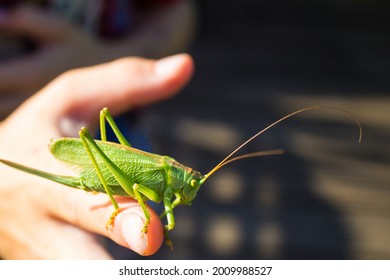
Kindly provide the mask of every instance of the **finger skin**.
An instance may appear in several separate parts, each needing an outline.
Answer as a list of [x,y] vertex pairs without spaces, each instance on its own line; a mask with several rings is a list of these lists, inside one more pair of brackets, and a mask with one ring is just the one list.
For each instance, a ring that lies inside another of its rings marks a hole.
[[[178,93],[188,82],[192,76],[194,65],[191,57],[186,54],[178,54],[158,61],[148,60],[134,57],[121,59],[99,66],[84,69],[72,70],[66,73],[59,82],[59,86],[63,89],[70,88],[73,89],[59,94],[55,90],[56,82],[53,88],[56,93],[49,97],[55,99],[52,101],[60,102],[64,99],[65,104],[69,106],[63,114],[71,115],[78,119],[88,119],[89,122],[92,115],[95,120],[99,112],[104,107],[109,107],[112,114],[115,115],[124,111],[137,107],[142,106],[169,98]],[[71,94],[71,100],[68,99]],[[81,92],[84,94],[77,94]]]
[[149,206],[148,208],[151,218],[147,234],[142,234],[145,218],[143,211],[138,202],[130,198],[122,197],[115,197],[121,210],[115,218],[113,225],[108,228],[106,226],[110,217],[115,210],[107,195],[103,194],[90,193],[79,190],[64,188],[60,190],[51,188],[50,192],[57,192],[52,196],[58,196],[60,191],[62,199],[56,200],[52,200],[47,204],[48,210],[51,214],[60,219],[89,231],[108,237],[120,245],[128,248],[136,252],[141,255],[152,255],[160,248],[163,241],[163,227],[159,216]]
[[[169,98],[178,93],[188,82],[192,76],[194,69],[193,59],[188,54],[179,54],[156,61],[132,57],[120,59],[109,63],[68,71],[56,79],[46,87],[29,99],[16,110],[13,115],[21,115],[19,111],[31,111],[40,112],[40,119],[44,119],[57,129],[60,128],[61,122],[74,123],[73,131],[58,131],[63,136],[76,136],[81,125],[95,124],[98,119],[99,111],[104,107],[108,107],[114,116],[136,107],[143,106]],[[51,106],[51,104],[61,104],[61,106]],[[37,114],[29,112],[33,117]]]

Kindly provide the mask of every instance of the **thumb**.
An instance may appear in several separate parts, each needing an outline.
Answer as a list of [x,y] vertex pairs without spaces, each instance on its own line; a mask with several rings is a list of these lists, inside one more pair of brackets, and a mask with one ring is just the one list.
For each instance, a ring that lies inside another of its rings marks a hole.
[[40,8],[27,5],[21,5],[17,7],[6,11],[1,11],[0,24],[0,30],[26,36],[41,43],[48,43],[52,41],[56,41],[63,37],[71,28],[70,22],[63,17],[50,11]]
[[49,198],[45,204],[51,215],[85,230],[91,232],[110,238],[118,244],[145,256],[154,254],[160,248],[164,238],[162,222],[156,212],[147,205],[148,210],[151,217],[147,234],[141,234],[145,221],[145,215],[139,203],[133,199],[126,197],[114,197],[121,210],[115,218],[115,222],[110,230],[106,229],[106,224],[110,217],[114,213],[114,209],[106,194],[93,194],[68,188],[54,188],[52,185],[46,189]]

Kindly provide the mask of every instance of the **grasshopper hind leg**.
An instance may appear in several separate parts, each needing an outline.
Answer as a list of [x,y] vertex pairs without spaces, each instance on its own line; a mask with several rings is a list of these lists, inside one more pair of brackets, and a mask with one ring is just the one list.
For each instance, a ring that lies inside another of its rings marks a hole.
[[180,204],[182,198],[179,192],[174,193],[175,197],[175,199],[171,204],[172,193],[170,189],[167,189],[164,194],[164,208],[165,208],[163,212],[160,216],[160,220],[167,216],[167,223],[164,227],[164,232],[165,242],[171,251],[173,251],[173,244],[169,236],[168,232],[173,229],[175,225],[175,221],[174,217],[173,210],[176,206]]
[[[106,192],[113,204],[115,209],[114,213],[111,216],[107,224],[109,226],[113,225],[116,215],[121,211],[119,208],[117,203],[113,197],[111,190],[109,189],[105,179],[96,161],[95,156],[99,156],[103,161],[105,165],[121,186],[129,196],[135,198],[141,206],[145,216],[145,221],[144,226],[142,230],[142,234],[146,234],[150,220],[150,214],[144,202],[141,194],[146,192],[143,187],[131,181],[125,173],[113,162],[109,159],[99,147],[85,127],[80,130],[80,136],[93,165],[96,172],[100,180],[104,187]],[[96,151],[95,155],[91,150],[92,146],[95,152]],[[154,195],[149,193],[149,197]]]
[[111,191],[108,186],[104,177],[96,161],[96,159],[92,152],[90,147],[87,141],[89,133],[88,132],[85,128],[82,128],[79,133],[80,139],[81,139],[84,146],[89,157],[96,172],[105,190],[105,191],[113,205],[115,210],[111,215],[108,221],[107,220],[106,228],[109,229],[114,225],[115,218],[119,213],[121,211],[116,201],[113,196]]
[[125,146],[131,147],[130,143],[128,142],[119,129],[111,114],[108,109],[109,108],[103,108],[100,112],[100,124],[101,140],[103,141],[107,141],[106,130],[105,121],[107,121],[107,122],[113,131],[119,142],[121,144]]

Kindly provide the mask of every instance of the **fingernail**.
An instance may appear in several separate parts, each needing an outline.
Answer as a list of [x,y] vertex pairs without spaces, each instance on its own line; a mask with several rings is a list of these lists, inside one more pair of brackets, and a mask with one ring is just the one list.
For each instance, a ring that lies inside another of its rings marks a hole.
[[175,55],[164,58],[157,61],[155,65],[155,70],[157,74],[164,75],[170,75],[174,72],[176,72],[179,66],[183,60],[183,55],[179,54]]
[[144,255],[146,251],[147,247],[147,234],[142,234],[142,230],[144,226],[144,220],[139,216],[135,214],[130,214],[132,215],[127,216],[122,223],[121,228],[121,233],[124,238],[130,249],[142,255]]

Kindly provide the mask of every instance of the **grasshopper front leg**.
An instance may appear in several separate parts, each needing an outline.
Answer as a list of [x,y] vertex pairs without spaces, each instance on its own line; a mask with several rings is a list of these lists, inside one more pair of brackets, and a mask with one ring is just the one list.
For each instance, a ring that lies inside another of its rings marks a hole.
[[171,251],[173,250],[173,246],[172,242],[169,237],[168,232],[169,231],[173,229],[175,225],[175,220],[173,212],[174,207],[176,207],[180,202],[181,198],[179,194],[175,194],[176,198],[172,204],[171,200],[173,195],[171,188],[167,188],[164,193],[163,201],[164,205],[164,211],[160,216],[161,219],[166,216],[167,218],[167,223],[164,227],[164,231],[165,241],[167,245],[170,249]]
[[[175,200],[171,203],[172,213],[173,211],[173,210],[176,206],[180,204],[181,202],[182,197],[181,197],[180,193],[176,192],[178,193],[174,193],[175,197]],[[167,212],[165,211],[161,214],[160,215],[160,219],[164,218],[167,214]],[[172,218],[171,219],[172,221]]]
[[175,225],[175,221],[173,211],[173,207],[171,201],[173,194],[171,189],[169,188],[167,188],[164,193],[163,199],[164,207],[164,212],[167,217],[167,223],[165,226],[165,228],[169,231],[173,229]]

